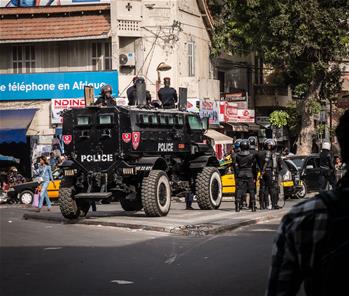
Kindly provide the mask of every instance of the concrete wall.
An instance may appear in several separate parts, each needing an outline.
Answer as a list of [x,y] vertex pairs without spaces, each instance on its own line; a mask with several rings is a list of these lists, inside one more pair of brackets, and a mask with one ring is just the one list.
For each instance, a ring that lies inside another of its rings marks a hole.
[[[35,49],[35,64],[36,62],[35,72],[57,72],[80,71],[93,71],[92,60],[92,42],[111,42],[106,39],[104,40],[88,40],[74,41],[52,42],[48,42],[32,43]],[[12,47],[20,44],[11,45],[13,44],[4,44],[0,46],[0,74],[13,73],[12,64],[13,59],[12,54]]]
[[[173,87],[188,87],[188,96],[194,98],[219,98],[219,82],[212,80],[213,72],[210,62],[210,39],[195,0],[183,0],[153,1],[149,0],[139,1],[112,0],[111,4],[112,22],[112,36],[118,36],[124,38],[139,37],[134,42],[136,61],[135,70],[128,73],[120,73],[119,86],[121,96],[125,96],[127,87],[130,83],[134,75],[140,75],[145,77],[148,89],[154,98],[156,94],[156,82],[158,78],[156,68],[162,62],[169,64],[172,68],[168,71],[160,73],[161,77],[171,77],[171,83]],[[188,42],[195,42],[195,77],[188,77]],[[122,21],[130,21],[131,26],[134,30],[120,32],[120,27],[116,24]],[[127,13],[117,13],[118,9],[123,10],[128,2],[135,8]],[[118,54],[126,48],[119,41],[114,42],[119,44]],[[180,31],[178,26],[173,26],[174,22],[180,22]],[[114,51],[113,58],[118,58]],[[114,60],[113,65],[119,64]]]

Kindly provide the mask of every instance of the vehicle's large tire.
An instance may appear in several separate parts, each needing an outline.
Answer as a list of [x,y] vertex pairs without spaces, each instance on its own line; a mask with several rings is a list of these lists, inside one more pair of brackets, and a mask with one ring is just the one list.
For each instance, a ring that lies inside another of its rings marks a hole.
[[166,216],[170,210],[171,202],[171,189],[168,177],[164,171],[160,170],[154,170],[149,172],[148,176],[143,178],[141,189],[141,198],[145,213],[147,216],[154,217]]
[[143,206],[142,201],[140,197],[141,196],[137,196],[133,199],[126,199],[126,197],[120,199],[120,203],[122,208],[126,211],[138,211],[142,210]]
[[74,186],[73,179],[71,178],[66,178],[61,182],[59,192],[59,202],[60,210],[63,216],[68,219],[77,219],[80,215],[80,210],[75,199],[74,198]]
[[305,182],[303,180],[302,183],[302,189],[298,191],[297,190],[296,197],[300,199],[302,198],[305,198],[308,192],[307,186]]
[[195,182],[195,192],[200,209],[206,210],[210,210],[217,209],[220,207],[222,200],[222,186],[221,177],[219,172],[217,168],[213,167],[205,167],[197,176]]
[[19,200],[22,204],[29,205],[33,203],[34,192],[30,190],[25,190],[19,193]]

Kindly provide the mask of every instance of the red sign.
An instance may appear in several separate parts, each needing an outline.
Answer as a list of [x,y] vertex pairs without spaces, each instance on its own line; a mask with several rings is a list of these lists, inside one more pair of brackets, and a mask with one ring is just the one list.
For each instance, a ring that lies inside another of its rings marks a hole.
[[140,142],[140,132],[132,132],[132,146],[134,150],[137,150],[139,146]]
[[71,143],[72,139],[72,135],[63,135],[63,140],[64,144],[69,145]]
[[122,135],[122,139],[125,143],[129,143],[131,140],[131,133],[123,133]]

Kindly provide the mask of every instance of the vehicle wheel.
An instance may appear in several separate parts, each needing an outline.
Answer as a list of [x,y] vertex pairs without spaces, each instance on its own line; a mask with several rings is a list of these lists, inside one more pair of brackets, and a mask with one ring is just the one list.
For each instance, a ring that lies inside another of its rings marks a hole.
[[136,196],[136,193],[133,194],[135,195],[133,199],[126,199],[126,197],[125,197],[121,199],[120,200],[121,207],[126,211],[138,211],[142,210],[143,206],[142,201],[140,196]]
[[19,195],[19,199],[21,203],[27,205],[32,204],[33,200],[34,194],[31,190],[26,190],[22,191]]
[[307,186],[305,182],[303,180],[302,182],[302,188],[296,193],[296,197],[299,198],[305,198],[307,193]]
[[74,198],[74,183],[72,178],[65,178],[67,179],[63,179],[60,185],[59,194],[59,202],[60,210],[63,216],[68,219],[75,219],[79,217],[80,215],[80,210]]
[[141,190],[141,198],[144,209],[147,216],[155,217],[166,216],[170,210],[171,200],[171,189],[167,174],[163,171],[159,170],[152,170],[148,176],[143,178]]
[[211,167],[205,167],[202,172],[198,174],[195,182],[195,186],[198,205],[199,205],[200,209],[207,210],[218,209],[222,201],[222,186],[221,177],[217,168]]

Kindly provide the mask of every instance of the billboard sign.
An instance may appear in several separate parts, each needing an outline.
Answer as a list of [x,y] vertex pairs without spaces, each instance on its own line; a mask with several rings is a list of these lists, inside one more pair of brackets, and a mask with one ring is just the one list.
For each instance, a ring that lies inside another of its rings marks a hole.
[[198,99],[187,99],[187,111],[190,112],[199,113],[200,111],[200,100]]
[[113,94],[118,94],[118,71],[104,71],[102,72],[65,72],[45,73],[23,74],[0,74],[0,101],[17,100],[59,99],[74,98],[80,98],[84,96],[84,86],[87,85],[93,86],[95,94],[99,93],[102,86],[106,84],[110,84],[113,90]]
[[21,7],[23,8],[28,7],[51,6],[59,6],[74,5],[91,4],[95,4],[110,3],[110,0],[0,0],[0,7]]
[[200,100],[200,116],[201,118],[208,117],[209,119],[209,124],[219,124],[219,107],[220,109],[219,101],[211,100]]
[[[68,99],[52,99],[51,102],[51,124],[61,124],[62,122],[61,112],[64,110],[75,108],[81,108],[85,107],[85,99],[83,98],[70,98]],[[127,106],[128,104],[128,100],[127,98],[123,98],[119,97],[121,98],[115,98],[117,106]]]
[[238,101],[247,101],[248,96],[247,92],[243,91],[239,91],[241,92],[225,93],[224,95],[224,99],[227,101],[233,102]]

